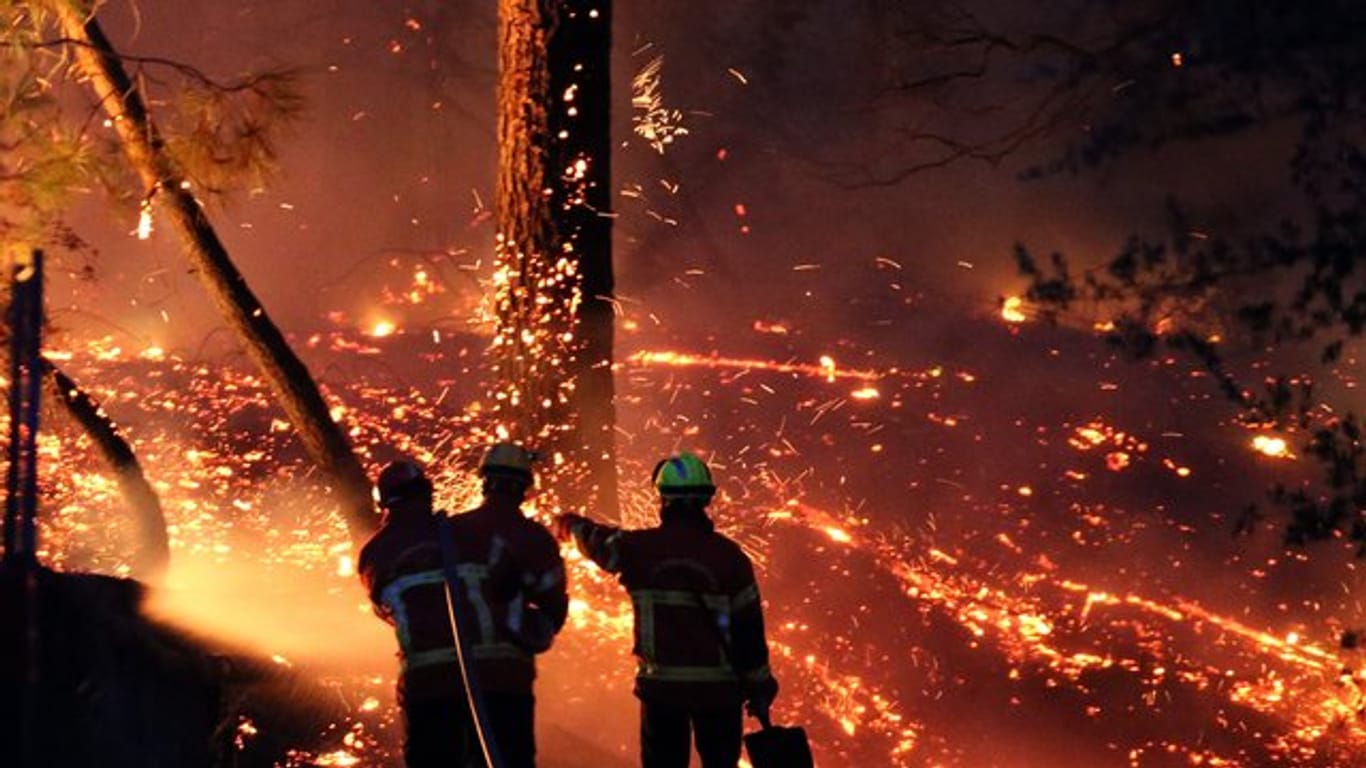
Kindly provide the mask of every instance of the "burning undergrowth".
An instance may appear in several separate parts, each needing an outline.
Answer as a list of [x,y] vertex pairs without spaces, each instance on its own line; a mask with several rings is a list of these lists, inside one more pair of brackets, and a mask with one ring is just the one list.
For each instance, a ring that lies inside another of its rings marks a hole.
[[[644,476],[654,458],[682,445],[707,454],[722,479],[717,518],[759,561],[781,693],[778,717],[806,723],[825,765],[1334,765],[1366,754],[1355,654],[1337,642],[1356,620],[1351,567],[1335,554],[1282,553],[1271,537],[1235,541],[1229,516],[1276,467],[1243,444],[1200,436],[1227,433],[1181,370],[1161,363],[1128,371],[1076,349],[1055,349],[1024,370],[1016,347],[1037,341],[982,323],[976,348],[937,360],[915,358],[889,343],[844,344],[821,356],[769,325],[724,350],[636,349],[618,371],[624,482],[633,520],[650,519]],[[309,676],[350,714],[297,748],[296,765],[395,765],[392,644],[356,585],[351,545],[259,380],[233,365],[110,350],[107,345],[73,352],[67,363],[126,427],[163,500],[171,530],[174,563],[156,613],[241,644]],[[461,337],[397,333],[377,341],[333,332],[308,343],[338,415],[371,469],[398,454],[414,454],[438,468],[446,505],[458,509],[473,495],[467,461],[488,438],[475,402],[480,389]],[[539,689],[543,763],[549,766],[631,764],[634,750],[628,603],[609,577],[571,554],[571,624],[543,664]],[[49,563],[116,573],[123,567],[118,496],[80,439],[59,428],[43,441],[49,500],[43,530]],[[248,719],[237,732],[246,754],[271,734]],[[1060,380],[1084,383],[1046,392]]]

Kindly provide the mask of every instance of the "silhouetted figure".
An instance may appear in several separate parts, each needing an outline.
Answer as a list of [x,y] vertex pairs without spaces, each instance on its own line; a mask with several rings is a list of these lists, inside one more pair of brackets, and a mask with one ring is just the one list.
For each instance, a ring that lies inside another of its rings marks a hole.
[[742,735],[741,703],[764,723],[778,686],[770,671],[759,593],[750,560],[732,540],[716,532],[705,510],[716,491],[708,467],[693,454],[683,453],[660,462],[652,476],[661,498],[661,526],[629,532],[575,515],[563,515],[555,521],[558,535],[572,535],[585,555],[618,577],[631,596],[634,615],[635,656],[639,659],[635,693],[641,701],[641,746],[643,768],[687,768],[692,737],[705,768],[735,768],[740,755]]

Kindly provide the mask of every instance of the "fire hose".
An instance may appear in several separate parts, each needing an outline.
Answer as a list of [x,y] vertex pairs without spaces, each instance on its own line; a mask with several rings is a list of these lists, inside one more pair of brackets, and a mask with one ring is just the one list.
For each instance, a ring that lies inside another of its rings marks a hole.
[[462,627],[464,598],[460,595],[457,552],[449,518],[441,516],[438,523],[438,532],[443,559],[448,616],[452,632],[457,661],[475,734],[486,768],[502,768],[503,764],[493,732],[487,708],[480,688]]

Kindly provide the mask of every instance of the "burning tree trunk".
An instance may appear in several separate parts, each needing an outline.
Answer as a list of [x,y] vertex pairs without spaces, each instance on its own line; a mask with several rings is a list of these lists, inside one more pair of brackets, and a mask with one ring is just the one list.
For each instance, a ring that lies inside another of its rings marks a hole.
[[514,434],[549,448],[565,459],[565,500],[615,517],[618,508],[615,467],[612,361],[613,327],[611,246],[610,127],[611,0],[499,0],[498,172],[496,194],[497,238],[495,264],[497,331],[492,348],[499,381],[495,404]]
[[146,187],[148,197],[156,200],[181,234],[187,257],[227,321],[242,341],[250,357],[261,370],[298,433],[307,452],[336,488],[353,538],[365,535],[374,525],[369,481],[342,429],[332,420],[329,409],[305,365],[294,353],[234,265],[203,210],[172,163],[139,90],[134,85],[94,16],[70,0],[47,0],[64,37],[72,41],[77,62],[109,115],[128,159]]
[[113,470],[122,495],[129,507],[136,524],[137,547],[132,556],[133,575],[148,581],[159,581],[169,563],[169,546],[165,520],[158,496],[147,479],[133,450],[95,400],[49,360],[44,360],[43,365],[46,382],[50,391],[68,414],[78,422]]

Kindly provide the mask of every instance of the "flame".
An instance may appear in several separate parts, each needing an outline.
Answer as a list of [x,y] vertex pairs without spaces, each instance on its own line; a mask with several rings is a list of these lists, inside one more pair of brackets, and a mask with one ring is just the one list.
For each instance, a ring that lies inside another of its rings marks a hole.
[[139,219],[136,231],[136,235],[139,240],[148,240],[153,232],[153,206],[151,197],[150,196],[142,200],[140,207]]
[[1008,323],[1017,324],[1026,322],[1028,319],[1027,315],[1022,311],[1024,306],[1024,300],[1018,296],[1011,296],[1004,299],[1001,308],[1001,316],[1004,321]]
[[1266,435],[1256,435],[1252,440],[1251,445],[1254,450],[1266,456],[1273,458],[1292,458],[1288,444],[1284,438]]

